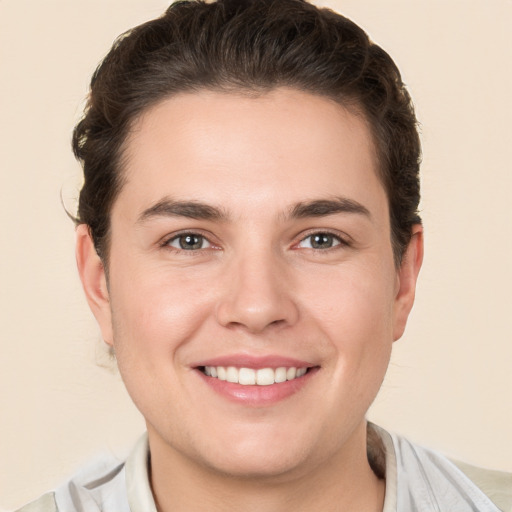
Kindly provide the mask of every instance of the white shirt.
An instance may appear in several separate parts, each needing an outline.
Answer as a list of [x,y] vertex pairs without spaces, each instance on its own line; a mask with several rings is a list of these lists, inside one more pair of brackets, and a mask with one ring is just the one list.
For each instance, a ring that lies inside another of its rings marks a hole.
[[[383,512],[489,512],[512,511],[512,475],[490,472],[500,476],[495,482],[506,508],[499,509],[487,495],[454,464],[440,454],[413,444],[401,437],[390,433],[374,425],[369,426],[375,430],[382,441],[385,453],[386,490]],[[17,512],[157,512],[150,485],[148,472],[149,450],[147,435],[143,435],[125,462],[104,459],[84,469],[63,485],[23,508]]]

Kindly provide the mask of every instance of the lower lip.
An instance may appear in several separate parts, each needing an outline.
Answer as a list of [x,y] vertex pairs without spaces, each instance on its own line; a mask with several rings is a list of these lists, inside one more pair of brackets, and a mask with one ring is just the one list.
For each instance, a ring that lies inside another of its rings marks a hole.
[[215,392],[231,401],[248,406],[259,407],[272,405],[285,399],[293,395],[306,386],[319,368],[312,368],[303,376],[292,380],[265,386],[251,385],[243,385],[222,380],[207,376],[199,370],[195,370],[207,385],[211,387]]

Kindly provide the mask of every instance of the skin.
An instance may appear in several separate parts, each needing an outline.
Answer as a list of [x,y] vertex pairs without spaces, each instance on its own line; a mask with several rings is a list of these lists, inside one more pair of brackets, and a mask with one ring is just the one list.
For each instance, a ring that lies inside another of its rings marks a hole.
[[[125,147],[124,185],[112,209],[109,283],[85,225],[77,228],[77,263],[88,300],[106,342],[114,347],[121,375],[132,398],[146,419],[151,449],[151,481],[159,510],[238,510],[261,511],[341,510],[382,511],[385,484],[374,476],[366,457],[366,413],[384,378],[393,342],[402,335],[412,304],[423,252],[421,225],[416,227],[400,268],[395,267],[392,252],[387,197],[377,174],[376,153],[365,120],[328,99],[284,87],[258,96],[207,91],[176,95],[149,109],[134,125]],[[194,366],[199,361],[237,353],[255,356],[277,355],[306,361],[318,369],[297,392],[268,406],[232,402],[210,388]],[[192,218],[176,214],[175,201],[202,203],[223,215]],[[320,213],[304,207],[300,217],[297,206],[343,198],[345,209]],[[186,250],[180,246],[182,232],[204,237],[198,249]],[[325,244],[313,248],[311,234],[328,234]]]

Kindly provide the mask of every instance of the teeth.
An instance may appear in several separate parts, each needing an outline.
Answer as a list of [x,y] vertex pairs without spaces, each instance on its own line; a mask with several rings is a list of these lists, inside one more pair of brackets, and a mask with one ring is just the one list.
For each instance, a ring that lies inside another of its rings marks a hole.
[[243,368],[216,366],[205,366],[204,371],[205,375],[215,378],[233,383],[238,383],[242,385],[257,385],[264,386],[296,379],[305,375],[307,371],[306,367],[301,368],[291,367],[268,368],[254,369],[242,367]]
[[283,367],[282,367],[275,369],[275,375],[274,379],[276,383],[286,382],[287,378],[287,369]]
[[239,377],[239,372],[237,368],[233,367],[228,367],[226,370],[226,380],[229,382],[234,383],[238,383]]
[[258,369],[256,373],[256,383],[259,385],[270,385],[274,384],[275,380],[275,372],[273,369],[269,368],[264,368],[262,369]]
[[238,378],[238,383],[245,385],[252,385],[256,384],[256,371],[252,369],[246,368],[240,368]]

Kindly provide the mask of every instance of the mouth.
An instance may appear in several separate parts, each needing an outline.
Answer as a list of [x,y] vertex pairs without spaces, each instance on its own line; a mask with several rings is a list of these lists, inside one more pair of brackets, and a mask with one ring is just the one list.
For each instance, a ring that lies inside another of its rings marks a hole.
[[205,376],[227,382],[244,386],[268,386],[296,380],[303,377],[312,370],[312,367],[283,367],[285,366],[275,368],[271,367],[253,368],[230,366],[200,366],[198,368]]
[[302,390],[310,387],[321,367],[312,361],[302,360],[279,355],[256,356],[245,354],[230,354],[206,360],[199,361],[191,366],[204,383],[217,394],[239,405],[253,407],[265,407],[274,405],[298,393]]

